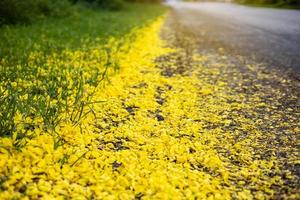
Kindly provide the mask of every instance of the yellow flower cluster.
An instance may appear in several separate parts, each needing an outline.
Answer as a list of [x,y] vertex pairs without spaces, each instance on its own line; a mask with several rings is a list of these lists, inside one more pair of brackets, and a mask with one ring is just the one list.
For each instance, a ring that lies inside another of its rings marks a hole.
[[[264,133],[257,129],[253,121],[242,116],[235,116],[235,122],[222,116],[234,110],[247,110],[249,105],[241,103],[228,103],[228,100],[244,97],[227,93],[224,80],[214,83],[199,78],[199,74],[208,74],[215,75],[219,73],[218,68],[214,70],[206,68],[196,63],[204,62],[207,58],[195,55],[193,65],[188,76],[174,73],[170,76],[164,75],[162,70],[154,60],[169,54],[168,61],[162,63],[171,67],[178,64],[176,58],[183,52],[167,48],[158,35],[164,19],[159,19],[148,26],[135,30],[126,37],[118,49],[114,49],[118,42],[112,39],[106,47],[111,49],[110,54],[97,48],[84,52],[80,50],[74,52],[66,51],[59,55],[53,55],[48,58],[49,69],[52,65],[63,67],[69,66],[88,69],[83,72],[84,79],[91,79],[95,71],[104,69],[103,65],[109,60],[113,63],[118,63],[119,73],[109,79],[110,83],[97,86],[84,85],[83,94],[94,94],[89,97],[92,103],[84,106],[81,112],[86,114],[77,121],[64,116],[68,111],[67,107],[62,114],[62,119],[53,131],[45,131],[42,125],[26,132],[33,136],[26,139],[24,146],[20,150],[13,147],[17,139],[16,133],[12,138],[0,138],[0,199],[233,199],[268,199],[274,196],[273,185],[283,184],[280,176],[276,175],[270,177],[269,173],[279,171],[275,157],[268,159],[257,158],[253,155],[252,142],[259,144],[259,138],[263,139]],[[239,123],[241,130],[225,131],[220,127],[228,127],[233,123]],[[38,64],[39,54],[31,55],[31,65]],[[32,118],[25,119],[18,114],[15,119],[17,125]],[[244,138],[237,139],[244,130],[248,131]],[[76,101],[76,96],[72,96],[66,103]],[[42,70],[38,73],[42,76],[48,71]],[[67,83],[65,87],[71,87],[73,83]],[[35,119],[37,125],[40,119]],[[129,39],[134,35],[134,40]]]

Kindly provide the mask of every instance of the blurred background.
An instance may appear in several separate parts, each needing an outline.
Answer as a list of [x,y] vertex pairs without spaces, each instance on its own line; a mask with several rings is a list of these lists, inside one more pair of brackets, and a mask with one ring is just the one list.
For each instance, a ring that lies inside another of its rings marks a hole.
[[[114,10],[122,9],[122,8],[126,2],[144,2],[148,3],[169,2],[179,2],[184,0],[22,0],[0,0],[0,24],[6,24],[27,23],[33,20],[47,16],[57,16],[70,15],[75,4],[86,4],[93,7],[97,7],[105,9]],[[186,0],[184,1],[193,2],[233,2],[243,4],[247,4],[259,6],[283,7],[290,8],[299,8],[300,4],[300,0]]]

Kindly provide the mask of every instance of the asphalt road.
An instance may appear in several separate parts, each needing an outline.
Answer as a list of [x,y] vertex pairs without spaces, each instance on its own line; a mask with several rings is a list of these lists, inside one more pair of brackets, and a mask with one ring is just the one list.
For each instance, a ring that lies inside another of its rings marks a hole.
[[214,46],[219,46],[226,49],[230,52],[254,58],[269,64],[271,67],[275,66],[285,71],[289,71],[298,75],[300,71],[300,11],[294,10],[286,10],[263,8],[257,8],[238,5],[227,3],[194,3],[175,2],[169,3],[173,9],[173,13],[179,23],[186,29],[192,32],[204,40],[209,42],[200,48],[208,48],[207,44],[214,44]]

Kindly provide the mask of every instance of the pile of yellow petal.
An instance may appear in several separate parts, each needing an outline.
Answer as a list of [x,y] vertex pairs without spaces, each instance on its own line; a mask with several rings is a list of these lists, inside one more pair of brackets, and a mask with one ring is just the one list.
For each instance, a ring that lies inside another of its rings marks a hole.
[[[91,102],[96,102],[84,107],[82,112],[87,114],[75,123],[61,114],[63,119],[53,131],[45,131],[42,125],[26,134],[35,136],[26,140],[25,146],[17,150],[13,145],[17,136],[0,139],[0,199],[233,199],[266,199],[273,197],[272,184],[283,184],[279,176],[268,177],[268,173],[279,170],[275,159],[253,159],[252,150],[248,144],[252,142],[251,137],[260,137],[262,133],[257,130],[251,120],[239,117],[242,128],[249,131],[247,138],[238,142],[233,141],[238,133],[224,132],[220,127],[230,124],[230,120],[224,120],[219,113],[235,109],[247,109],[247,105],[229,104],[225,100],[228,96],[224,90],[224,82],[210,84],[198,78],[196,73],[201,73],[199,67],[188,75],[163,76],[160,69],[155,62],[156,58],[177,51],[166,48],[159,35],[163,20],[159,19],[144,28],[134,30],[128,37],[136,35],[135,39],[123,43],[122,50],[114,51],[111,59],[116,59],[120,68],[117,74],[113,75],[106,84],[102,84],[96,88],[85,86],[85,93],[94,90]],[[76,63],[81,61],[82,52],[64,52],[70,59],[61,60],[55,55],[49,59],[49,65],[61,62],[61,66],[69,64],[95,68],[99,65],[99,58],[103,53],[95,49],[88,63]],[[217,124],[217,128],[207,127],[207,124]],[[176,65],[175,61],[171,58],[168,65]],[[19,116],[16,121],[26,120]],[[227,154],[220,151],[228,148]],[[194,57],[200,60],[206,58]]]

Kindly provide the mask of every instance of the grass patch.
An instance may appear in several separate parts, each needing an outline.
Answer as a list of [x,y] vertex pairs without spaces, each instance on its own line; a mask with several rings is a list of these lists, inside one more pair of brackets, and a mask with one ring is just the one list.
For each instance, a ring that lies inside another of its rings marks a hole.
[[94,38],[101,38],[101,43],[105,43],[109,37],[119,37],[129,32],[132,28],[140,26],[160,15],[166,8],[160,5],[150,4],[126,4],[123,10],[113,12],[94,8],[87,8],[84,6],[78,6],[76,12],[72,15],[68,17],[60,19],[54,18],[49,18],[38,21],[31,25],[7,26],[0,28],[0,57],[7,59],[11,62],[18,62],[24,63],[30,52],[37,50],[47,53],[54,52],[67,48],[71,49],[82,48],[83,45],[91,45],[95,44]]
[[[8,136],[21,139],[31,137],[27,133],[42,125],[45,130],[53,130],[62,120],[67,119],[76,124],[84,115],[83,111],[85,106],[89,106],[94,102],[89,102],[93,93],[86,93],[87,88],[94,90],[107,76],[107,68],[117,69],[119,65],[114,58],[125,41],[123,36],[135,28],[143,25],[162,14],[166,8],[159,5],[137,4],[126,4],[124,9],[114,12],[90,8],[80,5],[76,8],[76,12],[70,16],[59,19],[52,17],[37,21],[31,25],[3,26],[0,30],[0,65],[0,136]],[[17,140],[15,146],[23,146],[21,140]]]

